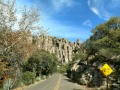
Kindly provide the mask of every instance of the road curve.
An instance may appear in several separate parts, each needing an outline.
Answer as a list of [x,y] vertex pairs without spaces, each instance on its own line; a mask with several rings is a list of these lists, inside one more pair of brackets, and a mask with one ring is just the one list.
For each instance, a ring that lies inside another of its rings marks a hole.
[[46,80],[36,84],[28,86],[22,89],[23,90],[89,90],[91,89],[86,89],[86,88],[79,85],[75,83],[74,83],[69,79],[65,76],[61,74],[55,74],[51,76],[51,77]]

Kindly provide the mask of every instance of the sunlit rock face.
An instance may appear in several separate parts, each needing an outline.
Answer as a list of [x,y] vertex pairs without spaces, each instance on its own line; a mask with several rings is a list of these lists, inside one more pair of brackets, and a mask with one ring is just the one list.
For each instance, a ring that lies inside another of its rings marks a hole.
[[49,36],[43,36],[43,35],[39,37],[37,41],[38,48],[41,49],[48,51],[51,53],[57,54],[56,55],[59,61],[63,64],[65,64],[72,60],[72,56],[75,52],[76,54],[79,48],[82,52],[83,50],[81,46],[80,42],[78,39],[77,41],[73,43],[64,38],[60,38]]

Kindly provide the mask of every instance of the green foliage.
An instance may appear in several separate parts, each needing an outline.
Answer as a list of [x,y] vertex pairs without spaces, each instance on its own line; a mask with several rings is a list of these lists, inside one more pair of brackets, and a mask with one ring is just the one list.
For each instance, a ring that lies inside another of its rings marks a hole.
[[88,55],[84,52],[85,53],[82,52],[78,52],[80,53],[75,53],[73,56],[73,60],[84,60],[87,56]]
[[34,52],[32,56],[29,58],[28,62],[24,68],[24,71],[27,71],[28,70],[32,72],[35,72],[37,76],[42,75],[48,75],[54,73],[56,71],[58,63],[58,61],[55,55],[54,54],[50,54],[49,52],[42,50],[43,51],[38,51]]
[[84,41],[84,45],[88,54],[94,54],[100,51],[101,48],[108,49],[108,48],[116,52],[113,52],[117,55],[118,55],[120,54],[119,50],[120,52],[119,48],[120,50],[120,19],[118,17],[114,17],[109,20],[109,21],[99,25],[94,29],[92,30],[93,34],[90,38],[91,39],[88,39],[85,43]]
[[33,84],[34,83],[36,74],[32,72],[27,71],[25,72],[24,72],[22,77],[24,85],[25,84],[26,85]]
[[107,48],[101,48],[98,53],[100,56],[103,56],[110,59],[111,58],[113,58],[111,57],[115,54],[114,53],[111,49]]
[[57,72],[63,74],[67,72],[69,66],[68,65],[70,64],[64,64],[66,65],[62,65],[58,68]]

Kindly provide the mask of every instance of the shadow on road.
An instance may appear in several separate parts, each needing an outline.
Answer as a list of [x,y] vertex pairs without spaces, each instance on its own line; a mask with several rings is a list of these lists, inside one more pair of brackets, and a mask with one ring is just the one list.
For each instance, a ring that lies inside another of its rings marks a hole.
[[77,82],[75,82],[68,78],[69,79],[64,79],[69,82],[75,83]]
[[67,78],[63,79],[69,82],[75,83],[77,83],[66,76],[68,75],[64,74],[62,75],[66,77]]

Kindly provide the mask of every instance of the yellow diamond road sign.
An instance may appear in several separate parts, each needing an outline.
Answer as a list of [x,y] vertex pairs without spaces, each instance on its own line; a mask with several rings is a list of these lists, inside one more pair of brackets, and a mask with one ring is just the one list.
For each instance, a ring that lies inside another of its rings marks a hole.
[[106,77],[110,75],[113,71],[111,67],[107,64],[107,63],[103,65],[100,69],[102,72]]

